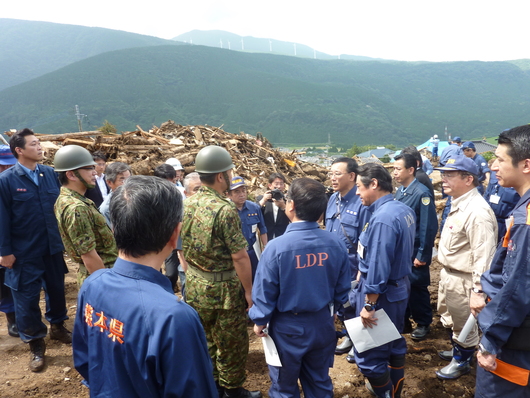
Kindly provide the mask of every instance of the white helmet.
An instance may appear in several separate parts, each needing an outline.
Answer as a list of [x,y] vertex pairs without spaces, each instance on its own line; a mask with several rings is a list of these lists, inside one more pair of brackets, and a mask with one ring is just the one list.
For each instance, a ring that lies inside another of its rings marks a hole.
[[434,137],[434,139],[438,139],[438,135],[435,134]]
[[179,160],[175,158],[169,158],[165,163],[170,165],[174,167],[175,170],[184,170],[184,169],[181,164]]

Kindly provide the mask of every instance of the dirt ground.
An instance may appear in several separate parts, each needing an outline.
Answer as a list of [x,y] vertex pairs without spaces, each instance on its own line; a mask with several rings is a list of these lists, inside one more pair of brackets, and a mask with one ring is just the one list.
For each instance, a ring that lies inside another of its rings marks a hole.
[[[67,397],[89,397],[89,390],[81,384],[81,378],[73,366],[71,346],[47,339],[46,364],[44,372],[34,373],[28,370],[29,352],[27,345],[17,338],[13,338],[7,335],[5,316],[0,315],[0,397],[7,398],[33,397],[42,398]],[[409,350],[406,366],[406,377],[402,397],[429,398],[470,397],[474,396],[475,370],[456,381],[441,381],[436,378],[435,371],[448,363],[438,358],[437,351],[450,348],[446,333],[440,323],[439,318],[435,317],[429,338],[421,342],[414,342],[406,335]],[[335,356],[335,363],[330,372],[334,384],[335,398],[372,397],[365,388],[363,377],[354,364],[349,364],[343,356]],[[247,366],[247,380],[245,387],[251,390],[261,390],[266,398],[270,383],[261,343],[249,326],[250,350]],[[75,271],[69,266],[71,272],[66,276],[67,300],[70,318],[66,323],[71,330],[76,310],[76,302],[77,288],[75,280]],[[436,309],[437,290],[439,266],[435,260],[431,266],[432,285],[431,283],[432,305]],[[43,298],[40,305],[44,305]]]

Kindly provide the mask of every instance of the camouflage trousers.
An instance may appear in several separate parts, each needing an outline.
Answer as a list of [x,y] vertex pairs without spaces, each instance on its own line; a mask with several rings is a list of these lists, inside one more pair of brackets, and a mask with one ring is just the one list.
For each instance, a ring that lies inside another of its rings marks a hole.
[[222,387],[229,388],[237,388],[242,386],[246,378],[246,365],[249,348],[249,339],[247,329],[247,318],[244,306],[242,306],[234,309],[207,309],[198,307],[194,307],[199,315],[205,331],[209,353],[212,360],[214,374],[214,378]]

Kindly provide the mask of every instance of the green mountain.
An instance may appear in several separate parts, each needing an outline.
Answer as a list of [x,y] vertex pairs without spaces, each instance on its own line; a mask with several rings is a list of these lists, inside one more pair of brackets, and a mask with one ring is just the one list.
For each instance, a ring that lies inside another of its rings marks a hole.
[[221,48],[238,51],[266,53],[270,54],[294,56],[305,58],[327,60],[338,59],[363,61],[379,59],[362,56],[342,54],[340,56],[323,53],[303,44],[264,38],[257,38],[250,36],[241,36],[229,32],[217,30],[210,30],[206,31],[198,30],[194,30],[177,36],[172,39],[190,44]]
[[2,70],[0,74],[0,90],[29,80],[83,59],[105,52],[127,48],[174,44],[182,44],[173,41],[115,30],[52,23],[0,18],[0,63]]
[[48,74],[0,92],[0,129],[31,127],[38,133],[61,133],[78,130],[73,110],[76,103],[88,117],[92,127],[102,125],[106,119],[122,131],[134,130],[137,123],[146,129],[170,119],[181,124],[205,124],[220,126],[230,132],[262,133],[274,143],[298,144],[326,142],[330,133],[332,143],[344,147],[371,144],[394,144],[398,146],[423,142],[435,133],[441,136],[446,125],[453,136],[457,134],[466,139],[495,135],[505,128],[530,122],[530,74],[513,63],[493,62],[420,63],[334,60],[328,61],[264,54],[239,52],[200,46],[153,46],[108,52],[80,61]]

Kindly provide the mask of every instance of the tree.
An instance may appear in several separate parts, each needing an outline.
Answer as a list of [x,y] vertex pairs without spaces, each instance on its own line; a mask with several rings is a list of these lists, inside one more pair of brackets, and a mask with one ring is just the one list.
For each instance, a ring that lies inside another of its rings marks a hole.
[[97,130],[102,132],[106,134],[115,134],[117,133],[117,129],[116,126],[112,125],[108,120],[105,120],[104,124],[100,127],[97,128]]

